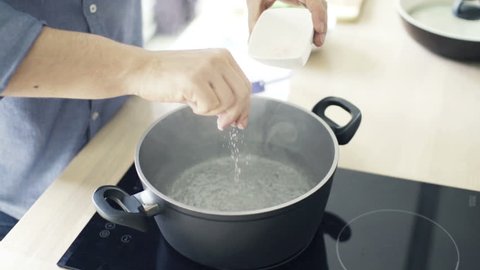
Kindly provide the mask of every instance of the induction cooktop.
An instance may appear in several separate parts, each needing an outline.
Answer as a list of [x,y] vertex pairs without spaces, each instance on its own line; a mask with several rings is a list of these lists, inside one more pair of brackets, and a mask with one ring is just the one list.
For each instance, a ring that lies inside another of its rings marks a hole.
[[[480,269],[480,192],[423,183],[339,168],[336,173],[323,221],[312,243],[295,258],[273,269],[278,270],[374,270],[378,269],[399,270],[469,270]],[[81,232],[58,262],[58,266],[68,269],[97,270],[188,270],[211,269],[189,260],[178,253],[166,242],[152,218],[150,232],[144,233],[111,223],[95,214]],[[117,185],[121,187],[131,194],[141,191],[142,187],[133,165]]]

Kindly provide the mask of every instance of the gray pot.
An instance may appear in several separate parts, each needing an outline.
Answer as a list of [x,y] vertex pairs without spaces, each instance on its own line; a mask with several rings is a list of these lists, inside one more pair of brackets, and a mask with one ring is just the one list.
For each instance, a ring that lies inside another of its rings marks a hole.
[[[253,269],[273,266],[293,258],[308,246],[320,225],[338,161],[338,144],[346,144],[353,136],[361,121],[360,110],[343,99],[331,97],[323,99],[314,108],[312,113],[287,103],[267,98],[252,97],[249,126],[244,132],[245,145],[242,151],[281,161],[285,151],[290,153],[315,175],[315,182],[312,188],[302,195],[280,204],[261,209],[234,211],[222,211],[203,209],[186,205],[167,196],[166,191],[181,172],[207,159],[230,154],[225,147],[225,132],[216,130],[216,119],[194,115],[188,107],[183,107],[167,115],[152,125],[140,141],[135,158],[135,164],[145,190],[131,196],[115,186],[102,186],[94,193],[93,200],[99,214],[109,221],[143,231],[147,231],[147,220],[153,216],[167,242],[180,253],[198,263],[220,269]],[[340,127],[324,115],[326,108],[332,105],[339,106],[349,112],[352,118],[347,125]],[[120,206],[114,208],[109,201]]]

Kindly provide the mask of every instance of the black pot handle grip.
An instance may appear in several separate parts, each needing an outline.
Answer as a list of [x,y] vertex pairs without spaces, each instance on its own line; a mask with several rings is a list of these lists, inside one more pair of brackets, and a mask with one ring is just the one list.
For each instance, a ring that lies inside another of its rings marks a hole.
[[454,16],[455,16],[461,19],[472,20],[472,21],[480,19],[480,0],[454,0],[453,3],[452,9]]
[[[122,225],[144,232],[148,231],[148,216],[144,210],[143,205],[133,196],[128,194],[123,190],[115,186],[101,186],[93,193],[93,202],[100,216],[113,223]],[[121,210],[113,207],[107,200],[110,200],[120,207]]]
[[[356,132],[361,122],[361,112],[357,107],[346,100],[338,97],[326,97],[318,102],[313,108],[312,111],[314,113],[326,122],[330,127],[333,131],[336,137],[339,144],[342,145],[346,144],[352,139]],[[340,126],[325,115],[325,112],[328,107],[334,105],[341,107],[351,115],[351,120],[344,126]]]

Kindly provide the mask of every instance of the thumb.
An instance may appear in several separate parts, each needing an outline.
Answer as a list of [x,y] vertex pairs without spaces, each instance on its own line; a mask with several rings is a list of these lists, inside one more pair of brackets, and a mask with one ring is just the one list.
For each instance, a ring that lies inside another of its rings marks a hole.
[[251,32],[256,22],[260,16],[262,12],[269,8],[274,4],[276,0],[247,0],[248,13],[248,17],[249,31]]

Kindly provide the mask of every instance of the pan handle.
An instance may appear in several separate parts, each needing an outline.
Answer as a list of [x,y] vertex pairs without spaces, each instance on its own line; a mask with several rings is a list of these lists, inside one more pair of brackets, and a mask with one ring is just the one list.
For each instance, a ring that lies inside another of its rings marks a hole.
[[[107,186],[100,186],[94,193],[92,199],[98,213],[105,219],[113,223],[122,225],[144,232],[148,231],[148,217],[155,215],[161,212],[161,208],[158,204],[148,205],[148,207],[142,203],[139,199],[144,191],[134,195],[130,195],[120,188],[116,186]],[[109,201],[119,206],[114,208]]]
[[454,15],[462,19],[471,20],[479,20],[480,18],[480,0],[455,0],[453,4],[452,10]]
[[[337,97],[326,97],[318,102],[313,108],[312,111],[327,123],[333,131],[336,137],[339,144],[342,145],[346,144],[352,139],[356,132],[361,122],[361,118],[362,118],[360,110],[356,106],[344,99]],[[344,126],[340,126],[325,115],[325,112],[328,107],[333,105],[338,106],[348,112],[351,116],[351,120]]]

